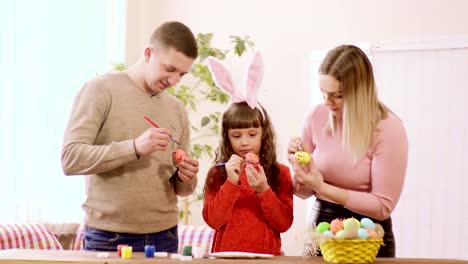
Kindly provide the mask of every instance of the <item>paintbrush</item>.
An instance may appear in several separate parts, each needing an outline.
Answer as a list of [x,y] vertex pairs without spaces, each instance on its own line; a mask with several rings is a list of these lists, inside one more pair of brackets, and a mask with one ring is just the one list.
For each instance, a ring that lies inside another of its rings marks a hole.
[[[143,117],[152,125],[154,126],[152,127],[159,128],[160,128],[156,123],[152,121],[149,117],[145,116]],[[171,135],[170,134],[170,139],[177,144],[180,145],[180,143]]]

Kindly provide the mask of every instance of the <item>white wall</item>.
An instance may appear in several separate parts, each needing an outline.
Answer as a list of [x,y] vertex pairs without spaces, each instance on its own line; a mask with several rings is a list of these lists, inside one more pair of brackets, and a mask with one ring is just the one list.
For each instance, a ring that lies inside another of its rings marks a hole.
[[[404,121],[407,129],[410,145],[407,178],[401,198],[401,205],[394,211],[395,224],[398,228],[397,237],[400,241],[400,253],[409,256],[454,257],[468,260],[468,243],[466,239],[468,235],[468,194],[465,190],[467,185],[468,135],[468,107],[466,103],[468,96],[468,36],[463,39],[452,38],[447,41],[436,41],[420,43],[419,48],[411,50],[397,47],[375,52],[374,60],[376,67],[376,76],[380,83],[381,97],[396,110]],[[416,228],[410,223],[418,223]],[[405,93],[404,98],[398,96]]]
[[[279,151],[281,161],[287,163],[284,155],[289,137],[298,134],[304,118],[311,105],[310,64],[309,57],[311,50],[320,50],[344,43],[376,42],[428,38],[441,36],[468,35],[468,1],[458,0],[414,0],[376,1],[370,0],[340,1],[296,0],[284,1],[262,0],[157,0],[134,0],[128,2],[128,18],[126,57],[127,66],[134,63],[139,57],[150,34],[156,26],[165,21],[176,20],[183,22],[190,26],[195,33],[215,33],[215,46],[228,47],[228,35],[249,35],[263,53],[266,66],[265,78],[263,84],[264,93],[261,101],[266,107],[273,120],[278,135]],[[302,243],[299,233],[305,229],[307,208],[305,200],[295,199],[295,218],[293,226],[283,237],[284,248],[287,255],[296,255],[301,253]],[[192,209],[192,223],[202,223],[197,206]],[[200,183],[204,181],[205,165],[202,169]],[[280,103],[290,105],[289,109],[278,107]]]

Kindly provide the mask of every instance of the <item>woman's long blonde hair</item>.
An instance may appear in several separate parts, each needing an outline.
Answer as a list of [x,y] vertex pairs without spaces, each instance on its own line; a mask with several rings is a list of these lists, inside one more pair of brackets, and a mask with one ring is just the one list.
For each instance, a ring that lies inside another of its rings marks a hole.
[[[348,45],[342,45],[330,50],[321,64],[319,70],[319,74],[332,76],[341,83],[344,102],[342,118],[342,128],[343,148],[351,154],[355,162],[359,161],[366,153],[372,142],[374,133],[378,122],[383,119],[387,118],[389,110],[385,105],[378,100],[377,91],[372,66],[368,58],[364,52],[356,46]],[[330,113],[328,128],[333,136],[338,124],[339,120]]]

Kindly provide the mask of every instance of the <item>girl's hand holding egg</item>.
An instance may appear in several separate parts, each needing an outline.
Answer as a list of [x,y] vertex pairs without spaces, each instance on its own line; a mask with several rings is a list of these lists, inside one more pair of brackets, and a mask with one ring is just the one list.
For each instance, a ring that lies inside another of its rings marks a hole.
[[245,155],[244,163],[244,169],[245,169],[247,165],[253,165],[254,167],[257,171],[257,172],[261,171],[259,169],[259,157],[255,154],[251,152],[250,152]]
[[246,163],[245,172],[246,170],[246,175],[249,185],[254,189],[256,193],[261,193],[265,192],[268,188],[269,187],[267,179],[264,171],[262,166],[258,164],[257,165],[247,164]]
[[244,168],[249,185],[258,193],[262,193],[268,189],[268,183],[263,168],[259,163],[259,157],[255,154],[251,152],[246,154],[244,161]]

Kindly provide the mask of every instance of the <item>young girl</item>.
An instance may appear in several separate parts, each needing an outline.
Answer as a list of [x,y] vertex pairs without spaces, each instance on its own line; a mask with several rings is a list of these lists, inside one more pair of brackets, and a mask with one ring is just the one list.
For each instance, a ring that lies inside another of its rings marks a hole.
[[[257,103],[256,96],[262,76],[263,65],[260,56],[257,52],[248,72],[247,91],[245,97],[233,84],[229,72],[220,61],[213,58],[208,59],[210,69],[216,84],[230,95],[234,103],[228,106],[222,116],[221,123],[221,136],[219,145],[216,151],[215,164],[210,170],[205,183],[203,217],[207,224],[215,230],[215,235],[212,248],[212,252],[229,251],[238,251],[281,255],[281,242],[280,233],[288,230],[293,220],[293,207],[292,186],[289,168],[276,162],[276,155],[275,134],[267,112]],[[259,156],[259,164],[246,163],[246,156],[249,152]]]

